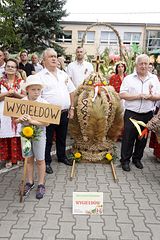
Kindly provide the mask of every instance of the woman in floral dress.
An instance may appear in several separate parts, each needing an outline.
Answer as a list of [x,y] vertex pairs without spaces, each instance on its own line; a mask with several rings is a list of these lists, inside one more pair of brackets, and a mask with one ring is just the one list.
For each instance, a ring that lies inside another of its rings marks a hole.
[[5,66],[5,71],[3,75],[0,79],[0,162],[5,160],[6,164],[7,169],[8,168],[12,167],[12,164],[20,164],[23,158],[22,159],[21,149],[21,145],[18,126],[15,123],[11,117],[5,116],[3,115],[4,101],[5,97],[21,98],[25,96],[22,94],[21,85],[23,81],[20,77],[20,75],[18,72],[18,64],[16,60],[14,59],[8,59]]
[[124,78],[126,75],[125,70],[126,72],[126,67],[125,63],[121,62],[118,62],[116,65],[115,71],[115,75],[114,73],[109,80],[109,85],[113,86],[116,92],[119,93],[120,91],[120,87]]

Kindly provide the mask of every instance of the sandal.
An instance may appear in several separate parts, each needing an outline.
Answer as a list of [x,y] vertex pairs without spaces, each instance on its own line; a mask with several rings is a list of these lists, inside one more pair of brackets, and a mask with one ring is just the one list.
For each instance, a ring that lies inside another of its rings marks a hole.
[[19,166],[23,166],[23,160],[19,161],[17,161],[17,165]]
[[7,162],[5,165],[6,168],[9,169],[12,167],[12,162]]

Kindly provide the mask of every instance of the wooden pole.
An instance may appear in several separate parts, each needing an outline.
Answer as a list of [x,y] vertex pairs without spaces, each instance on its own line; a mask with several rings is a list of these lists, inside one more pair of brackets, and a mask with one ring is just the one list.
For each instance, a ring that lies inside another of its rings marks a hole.
[[71,171],[70,180],[72,180],[75,175],[75,166],[76,162],[74,158]]
[[20,186],[20,193],[19,191],[20,197],[20,203],[24,202],[23,201],[25,187],[26,179],[27,165],[27,157],[26,159],[25,157],[24,162],[23,174]]
[[113,162],[113,161],[110,162],[111,166],[112,172],[114,179],[115,182],[117,182],[117,177],[115,169]]

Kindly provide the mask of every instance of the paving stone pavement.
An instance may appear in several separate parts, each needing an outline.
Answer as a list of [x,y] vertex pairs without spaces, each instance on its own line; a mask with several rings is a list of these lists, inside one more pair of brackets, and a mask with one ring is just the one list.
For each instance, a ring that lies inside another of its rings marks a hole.
[[[19,203],[18,187],[22,176],[22,172],[23,168],[15,168],[10,171],[1,170],[0,179],[0,240],[93,240],[160,240],[160,164],[155,159],[152,153],[152,150],[147,147],[143,159],[144,166],[143,170],[136,169],[135,166],[131,165],[131,172],[125,172],[120,168],[118,160],[116,164],[116,171],[118,178],[118,183],[114,182],[110,166],[109,164],[100,164],[80,163],[76,165],[76,177],[70,182],[70,175],[71,167],[65,165],[56,161],[54,155],[52,165],[54,173],[46,176],[46,193],[44,198],[40,201],[35,198],[35,189],[32,190],[30,194],[23,203]],[[72,215],[72,195],[73,191],[96,191],[104,193],[104,212],[102,216]],[[119,155],[120,143],[117,143],[118,156]]]

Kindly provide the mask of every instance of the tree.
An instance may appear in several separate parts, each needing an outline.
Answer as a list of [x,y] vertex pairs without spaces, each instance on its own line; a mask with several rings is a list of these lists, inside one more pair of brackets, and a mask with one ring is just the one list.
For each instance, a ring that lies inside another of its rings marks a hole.
[[46,48],[47,47],[53,47],[59,52],[63,52],[63,49],[57,44],[56,44],[54,40],[56,35],[63,32],[62,28],[60,25],[60,21],[62,17],[67,16],[66,12],[63,8],[66,2],[66,0],[25,0],[24,3],[24,15],[20,22],[19,23],[21,30],[21,34],[20,34],[22,42],[22,46],[32,52],[36,51],[40,51]]
[[4,1],[6,0],[1,0],[0,3],[0,44],[1,48],[6,49],[10,49],[8,50],[13,51],[19,49],[21,44],[21,41],[18,34],[19,30],[19,28],[17,22],[22,15],[23,0],[13,0]]

